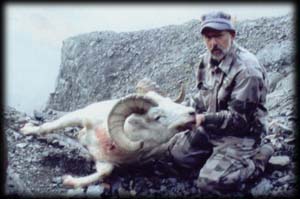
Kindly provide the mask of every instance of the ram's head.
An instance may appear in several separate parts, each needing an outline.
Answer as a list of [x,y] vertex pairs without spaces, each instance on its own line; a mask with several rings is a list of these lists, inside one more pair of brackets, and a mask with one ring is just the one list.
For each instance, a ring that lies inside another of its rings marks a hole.
[[[109,114],[107,122],[108,130],[113,141],[121,148],[129,152],[134,152],[140,150],[147,150],[166,142],[177,133],[191,128],[195,122],[195,112],[193,108],[185,106],[175,102],[169,98],[161,95],[156,91],[149,90],[146,92],[128,96],[118,101]],[[181,89],[180,99],[184,98],[184,91]]]

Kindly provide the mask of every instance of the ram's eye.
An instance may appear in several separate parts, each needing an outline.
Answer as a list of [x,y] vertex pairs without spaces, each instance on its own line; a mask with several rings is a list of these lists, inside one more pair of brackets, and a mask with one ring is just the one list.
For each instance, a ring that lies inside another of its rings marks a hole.
[[159,116],[158,114],[154,119],[157,121],[161,118],[160,114]]

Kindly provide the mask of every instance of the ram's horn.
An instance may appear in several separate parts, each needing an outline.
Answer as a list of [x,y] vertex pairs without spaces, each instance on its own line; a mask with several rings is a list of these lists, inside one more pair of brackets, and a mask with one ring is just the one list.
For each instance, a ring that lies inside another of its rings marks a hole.
[[174,101],[176,103],[180,103],[184,101],[185,97],[185,87],[183,82],[181,81],[180,80],[181,87],[179,95],[178,95]]
[[143,114],[147,112],[151,107],[159,105],[148,97],[141,95],[130,95],[123,98],[118,101],[115,105],[110,112],[108,116],[107,123],[108,131],[113,141],[121,148],[126,151],[131,152],[137,151],[143,147],[143,141],[132,141],[125,135],[124,130],[124,124],[127,117],[133,113]]
[[152,79],[146,78],[141,79],[137,84],[136,87],[136,92],[139,94],[145,95],[147,92],[152,91],[153,91],[163,96],[166,96],[166,93],[164,93],[156,82],[151,80]]

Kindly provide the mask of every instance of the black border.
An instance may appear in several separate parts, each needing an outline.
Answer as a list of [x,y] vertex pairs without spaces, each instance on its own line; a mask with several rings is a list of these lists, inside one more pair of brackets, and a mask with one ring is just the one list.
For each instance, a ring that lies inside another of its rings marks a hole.
[[[1,22],[2,27],[1,36],[1,51],[2,49],[1,58],[1,89],[0,87],[1,97],[0,101],[1,107],[1,141],[0,145],[1,149],[1,184],[2,186],[0,190],[1,198],[7,196],[4,194],[5,184],[5,175],[6,171],[5,166],[6,155],[5,150],[6,144],[4,130],[4,118],[5,94],[5,68],[6,70],[5,59],[6,54],[5,47],[5,42],[6,38],[5,31],[5,6],[8,4],[63,4],[61,5],[70,4],[125,4],[168,4],[172,3],[181,4],[198,4],[229,3],[246,4],[251,3],[262,3],[266,4],[289,3],[293,4],[294,8],[294,27],[296,35],[294,36],[295,54],[295,64],[296,76],[295,80],[296,96],[295,102],[296,108],[296,114],[297,118],[296,122],[296,146],[299,145],[299,124],[298,120],[299,114],[299,93],[300,85],[298,80],[299,78],[299,27],[299,17],[298,4],[299,4],[297,0],[278,0],[280,1],[264,0],[260,1],[258,0],[234,1],[236,0],[226,1],[213,1],[209,0],[199,1],[195,0],[181,1],[161,1],[157,0],[153,1],[95,1],[90,0],[86,1],[82,0],[71,1],[61,0],[31,0],[27,1],[17,0],[7,0],[2,2],[1,11]],[[296,182],[297,180],[295,197],[300,196],[299,189],[299,147],[296,147]],[[14,198],[12,195],[7,198]],[[38,199],[42,197],[37,196]],[[45,197],[48,198],[49,196]]]

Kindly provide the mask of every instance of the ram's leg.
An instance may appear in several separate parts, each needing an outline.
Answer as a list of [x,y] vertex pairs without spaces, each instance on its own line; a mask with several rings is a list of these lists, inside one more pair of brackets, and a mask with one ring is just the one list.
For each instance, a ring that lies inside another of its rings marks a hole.
[[20,129],[21,133],[26,134],[24,135],[31,134],[39,134],[46,133],[59,129],[71,126],[82,125],[82,119],[83,121],[82,114],[82,110],[78,110],[67,114],[56,120],[42,124],[41,126],[36,126],[31,123],[27,123],[24,127]]
[[97,181],[102,179],[106,176],[110,175],[114,167],[111,163],[97,161],[96,164],[96,173],[83,177],[73,177],[69,175],[63,176],[63,184],[66,186],[74,188],[83,187],[87,186]]

